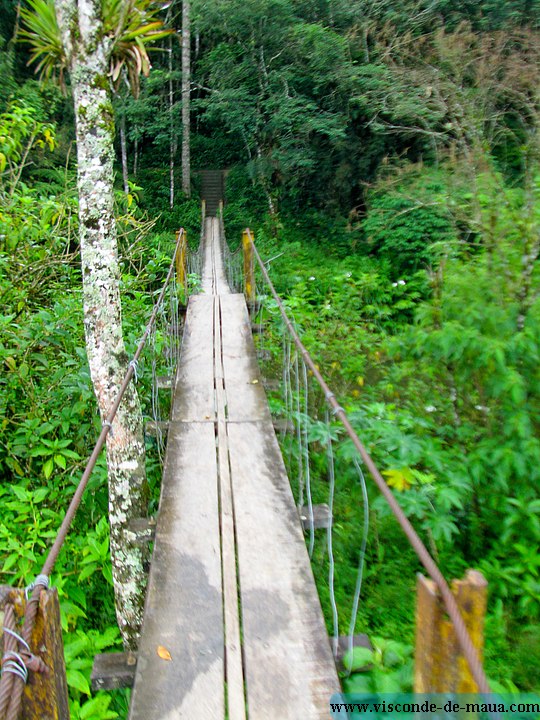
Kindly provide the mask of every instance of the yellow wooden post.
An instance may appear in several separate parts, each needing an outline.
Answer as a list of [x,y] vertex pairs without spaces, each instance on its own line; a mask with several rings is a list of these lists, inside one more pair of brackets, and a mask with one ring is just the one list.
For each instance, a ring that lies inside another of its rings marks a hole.
[[183,233],[177,253],[176,258],[176,263],[177,285],[183,288],[184,294],[183,301],[187,303],[188,293],[187,260],[187,234],[185,230],[183,231],[178,231]]
[[[433,581],[419,574],[417,584],[416,639],[414,691],[419,693],[436,692],[478,693],[478,687],[472,676],[466,659],[462,654],[451,621],[447,618],[442,600]],[[473,643],[482,659],[484,641],[483,632],[487,601],[487,583],[480,571],[468,570],[464,579],[452,581],[452,591]]]
[[[57,588],[53,588],[42,592],[36,621],[30,644],[32,651],[41,658],[47,667],[48,673],[43,673],[30,671],[24,690],[21,716],[22,720],[69,720],[70,717],[59,605]],[[23,590],[2,586],[0,590],[0,641],[3,642],[3,615],[5,606],[8,602],[13,606],[16,619],[20,621],[24,615],[26,602]]]
[[242,239],[243,251],[244,286],[244,292],[248,305],[253,305],[255,302],[255,289],[254,266],[254,257],[250,231],[247,228],[243,233]]

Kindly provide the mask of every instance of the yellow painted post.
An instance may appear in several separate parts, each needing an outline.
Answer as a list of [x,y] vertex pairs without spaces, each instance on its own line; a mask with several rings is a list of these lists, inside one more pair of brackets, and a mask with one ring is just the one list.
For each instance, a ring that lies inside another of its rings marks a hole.
[[[185,304],[187,302],[188,294],[187,262],[187,234],[185,230],[178,232],[183,232],[181,240],[176,257],[176,265],[177,283],[178,287],[182,287],[184,291],[184,295],[183,300]],[[177,240],[178,242],[178,235]]]
[[[478,687],[471,674],[467,661],[461,652],[452,623],[447,617],[442,600],[434,582],[419,574],[417,584],[415,673],[414,682],[414,691],[420,693],[437,692],[478,693]],[[483,654],[484,638],[483,632],[487,601],[487,582],[479,571],[468,570],[464,579],[452,581],[452,590],[468,631],[481,659]]]
[[[59,605],[57,588],[52,588],[42,592],[36,621],[30,644],[33,652],[42,659],[47,667],[48,673],[30,671],[24,690],[21,715],[22,720],[69,720],[70,716]],[[23,618],[26,602],[23,590],[2,586],[0,590],[0,639],[2,642],[3,611],[7,602],[14,607],[15,616],[18,621]]]
[[243,250],[244,287],[244,292],[248,305],[254,306],[255,301],[255,289],[254,266],[254,261],[253,246],[251,240],[249,228],[243,232],[242,240]]

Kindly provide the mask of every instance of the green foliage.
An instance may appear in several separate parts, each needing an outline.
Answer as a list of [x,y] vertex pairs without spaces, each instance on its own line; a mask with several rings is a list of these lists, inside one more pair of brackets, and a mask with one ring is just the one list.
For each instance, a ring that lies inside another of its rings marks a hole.
[[345,692],[362,694],[374,692],[383,693],[399,693],[412,692],[413,668],[413,647],[394,640],[387,640],[377,637],[371,637],[372,648],[356,647],[346,653],[343,660],[343,664],[347,673],[344,678],[343,683]]
[[[225,218],[229,239],[235,246],[245,225],[258,226],[257,243],[306,342],[408,515],[448,576],[460,576],[471,564],[485,572],[490,588],[486,659],[489,675],[508,689],[538,689],[540,671],[538,652],[540,508],[536,490],[540,481],[539,404],[540,317],[538,264],[539,182],[537,178],[538,68],[537,2],[395,2],[358,4],[276,0],[195,2],[192,101],[193,158],[200,167],[229,167]],[[57,90],[26,80],[23,47],[0,50],[0,300],[0,475],[0,549],[2,580],[21,586],[31,580],[72,493],[99,424],[83,347],[75,178],[69,159],[74,127]],[[169,159],[179,159],[179,44],[173,42],[170,73],[166,54],[155,56],[156,72],[143,81],[140,99],[116,97],[117,112],[124,117],[134,185],[117,197],[125,329],[128,347],[133,348],[148,315],[149,296],[158,289],[178,228],[184,225],[194,246],[199,236],[200,204],[177,196],[173,210],[169,205]],[[73,719],[126,717],[127,695],[88,692],[92,655],[118,646],[108,549],[106,471],[101,458],[53,580],[60,594]],[[373,652],[352,654],[348,689],[407,689],[410,683],[414,577],[420,566],[373,487],[368,486],[371,519],[357,628],[376,634]],[[315,502],[327,501],[325,442],[333,437],[337,462],[334,543],[339,630],[345,633],[355,587],[363,507],[353,449],[336,425],[323,422],[321,393],[313,392],[314,417],[308,421]],[[123,3],[114,1],[108,9],[107,32],[118,41],[109,70],[117,84],[129,60],[132,85],[149,65],[145,41],[165,36],[152,2],[134,3],[122,24]],[[35,0],[23,11],[33,55],[44,75],[63,62],[52,1]],[[279,369],[283,329],[272,301],[264,301],[266,371]],[[329,563],[325,540],[316,540],[312,564],[330,628]],[[2,37],[11,39],[15,16],[10,6],[0,19]],[[154,508],[159,491],[157,460],[148,454]],[[166,348],[164,331],[156,334],[157,349]],[[159,234],[147,235],[157,215]],[[284,403],[273,397],[272,408],[278,413]],[[142,361],[142,395],[148,388]],[[280,213],[264,217],[270,205]]]
[[[2,174],[1,196],[0,295],[4,307],[0,320],[0,424],[3,433],[0,445],[0,504],[2,508],[0,527],[1,582],[23,587],[33,580],[54,537],[100,427],[85,354],[80,279],[74,234],[77,229],[74,177],[60,168],[49,168],[45,181],[42,158],[50,152],[55,140],[55,126],[41,121],[39,111],[16,102],[0,118],[0,140],[6,163]],[[108,506],[105,458],[101,457],[87,488],[79,514],[57,562],[52,581],[59,593],[62,625],[64,633],[72,716],[97,720],[127,715],[125,695],[100,693],[91,698],[89,679],[95,652],[119,647],[120,641],[115,615],[109,547]],[[174,240],[171,234],[145,243],[149,225],[136,208],[136,188],[131,199],[122,196],[117,208],[125,286],[131,295],[125,324],[137,340],[148,316],[152,290],[161,285],[165,257],[168,264]],[[157,467],[151,454],[149,460],[151,486],[156,486]]]
[[425,189],[430,193],[430,202],[426,203],[407,197],[407,193],[399,188],[392,193],[373,194],[369,201],[367,218],[362,225],[367,241],[373,250],[388,260],[397,273],[409,272],[434,264],[439,256],[444,254],[453,239],[453,230],[450,218],[440,198],[441,188],[435,185]]
[[[539,667],[535,659],[525,672],[519,653],[511,650],[507,639],[514,634],[517,644],[530,647],[530,631],[521,628],[535,627],[539,611],[539,506],[535,490],[539,463],[538,428],[538,266],[527,261],[537,244],[537,185],[532,172],[527,187],[509,188],[496,172],[476,176],[475,185],[467,188],[453,165],[434,171],[422,167],[398,175],[391,186],[385,180],[373,189],[375,199],[407,197],[415,206],[434,188],[434,207],[443,209],[446,227],[460,229],[460,241],[439,243],[443,251],[431,257],[432,270],[411,274],[405,265],[396,280],[394,263],[358,256],[342,258],[325,244],[322,252],[310,237],[303,240],[298,227],[284,226],[279,243],[260,231],[256,240],[264,258],[272,258],[271,273],[307,345],[406,512],[448,576],[462,576],[467,566],[479,567],[488,578],[492,608],[504,616],[504,624],[488,623],[488,670],[495,682],[505,681],[505,687],[538,687]],[[412,623],[411,597],[416,563],[396,529],[385,501],[369,489],[371,527],[358,629],[374,628],[382,635],[395,637]],[[354,590],[362,499],[355,475],[347,465],[355,451],[337,430],[335,453],[337,459],[334,540],[334,556],[338,569],[336,594],[342,632]],[[324,455],[327,427],[311,419],[309,432],[314,502],[327,502],[327,484]],[[318,588],[330,621],[330,601],[326,579],[329,569],[324,545],[316,541],[313,559]],[[270,355],[265,372],[279,365],[282,329],[279,321],[271,333],[265,332],[264,347]],[[312,412],[320,412],[323,406],[321,395],[312,389]],[[284,444],[284,455],[293,458],[290,470],[295,485],[294,445]],[[266,301],[266,320],[277,317],[272,301]],[[283,411],[281,400],[273,399],[273,412]],[[361,677],[359,687],[372,687],[371,680]],[[446,172],[454,171],[451,185]]]

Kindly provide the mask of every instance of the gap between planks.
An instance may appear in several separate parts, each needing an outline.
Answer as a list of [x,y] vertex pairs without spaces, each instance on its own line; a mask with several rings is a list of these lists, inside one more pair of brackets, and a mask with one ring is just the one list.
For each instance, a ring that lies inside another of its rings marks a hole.
[[225,387],[222,351],[222,331],[221,305],[219,296],[214,296],[214,369],[217,421],[216,425],[217,439],[217,457],[220,509],[224,625],[225,641],[225,659],[227,714],[228,720],[245,720],[245,708],[244,675],[242,657],[236,546],[234,508],[229,460],[229,451],[227,429],[227,402]]

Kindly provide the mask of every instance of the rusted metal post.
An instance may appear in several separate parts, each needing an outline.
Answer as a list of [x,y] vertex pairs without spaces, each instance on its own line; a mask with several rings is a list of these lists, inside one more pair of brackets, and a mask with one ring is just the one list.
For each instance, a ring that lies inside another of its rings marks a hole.
[[[64,654],[58,595],[55,587],[41,593],[39,608],[30,643],[30,647],[33,653],[42,659],[47,667],[47,673],[29,671],[28,681],[24,688],[22,705],[21,720],[66,720],[70,718]],[[8,603],[13,607],[17,623],[23,618],[26,604],[24,591],[3,585],[0,589],[0,643],[3,647],[4,640],[3,625],[5,607]]]
[[[419,693],[437,692],[478,693],[478,687],[471,674],[468,663],[461,652],[452,624],[447,618],[443,604],[434,582],[419,573],[417,585],[415,673],[414,690]],[[452,591],[472,641],[481,659],[483,651],[484,639],[483,632],[487,601],[487,582],[479,571],[468,570],[464,579],[452,581]]]
[[254,258],[253,249],[250,232],[247,228],[243,233],[242,239],[243,249],[244,290],[244,292],[248,306],[254,307],[255,298]]
[[[183,301],[187,303],[188,291],[187,262],[187,234],[185,230],[180,230],[176,240],[180,240],[176,256],[176,267],[177,283],[178,287],[182,287],[184,291]],[[182,233],[181,237],[178,236]]]

